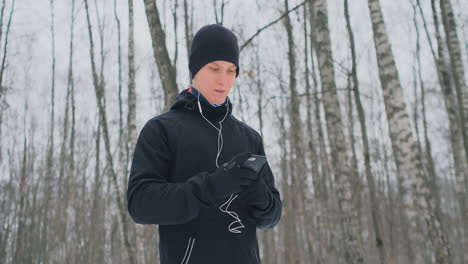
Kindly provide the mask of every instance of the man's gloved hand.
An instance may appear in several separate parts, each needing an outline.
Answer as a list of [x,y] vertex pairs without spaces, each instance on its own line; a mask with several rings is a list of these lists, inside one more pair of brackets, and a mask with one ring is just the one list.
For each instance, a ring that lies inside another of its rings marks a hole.
[[211,173],[207,175],[206,179],[208,186],[212,193],[215,198],[222,198],[229,195],[233,193],[239,193],[246,189],[258,180],[258,176],[255,172],[250,169],[241,167],[241,166],[252,154],[246,152],[237,155],[232,159],[221,166]]
[[259,174],[259,179],[252,185],[247,189],[246,189],[242,195],[242,198],[247,206],[256,207],[254,208],[262,209],[268,207],[269,202],[270,200],[271,192],[265,181],[262,176],[260,172]]

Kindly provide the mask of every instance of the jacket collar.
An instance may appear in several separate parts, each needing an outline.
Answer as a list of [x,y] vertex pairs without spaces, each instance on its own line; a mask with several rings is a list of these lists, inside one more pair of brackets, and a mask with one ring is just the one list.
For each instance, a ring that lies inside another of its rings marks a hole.
[[[212,121],[218,121],[222,119],[226,114],[230,116],[232,112],[232,104],[228,96],[227,101],[224,105],[216,107],[203,100],[200,100],[200,104],[202,109],[203,115],[207,118]],[[183,91],[176,96],[175,101],[170,110],[184,109],[190,111],[199,112],[199,110],[196,96],[188,91],[188,89],[184,89]]]

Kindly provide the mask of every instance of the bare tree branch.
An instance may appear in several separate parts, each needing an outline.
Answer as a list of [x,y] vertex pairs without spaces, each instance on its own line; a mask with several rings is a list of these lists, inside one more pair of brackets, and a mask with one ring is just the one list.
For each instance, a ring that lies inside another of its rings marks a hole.
[[287,11],[282,15],[280,17],[261,28],[246,41],[241,45],[240,50],[241,51],[256,37],[264,30],[278,22],[289,14],[289,13],[294,11],[305,4],[305,1],[297,5],[293,8]]

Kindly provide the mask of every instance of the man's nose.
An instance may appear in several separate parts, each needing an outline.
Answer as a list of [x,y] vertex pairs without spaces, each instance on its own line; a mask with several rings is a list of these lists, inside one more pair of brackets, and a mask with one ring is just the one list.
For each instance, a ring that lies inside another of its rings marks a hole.
[[217,78],[217,82],[224,85],[227,81],[229,77],[229,73],[226,71],[224,71],[220,73]]

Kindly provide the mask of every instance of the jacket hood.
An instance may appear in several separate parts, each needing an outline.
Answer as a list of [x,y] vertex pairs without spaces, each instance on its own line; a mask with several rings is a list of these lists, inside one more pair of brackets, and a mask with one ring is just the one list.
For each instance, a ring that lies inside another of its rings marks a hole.
[[[230,116],[232,113],[232,105],[231,100],[227,96],[227,103],[219,107],[215,107],[207,103],[200,99],[200,104],[202,109],[203,115],[207,118],[214,121],[222,119],[228,111],[227,116]],[[170,110],[186,110],[190,111],[199,112],[199,109],[197,103],[197,97],[188,91],[188,89],[185,89],[176,96],[175,101]]]

